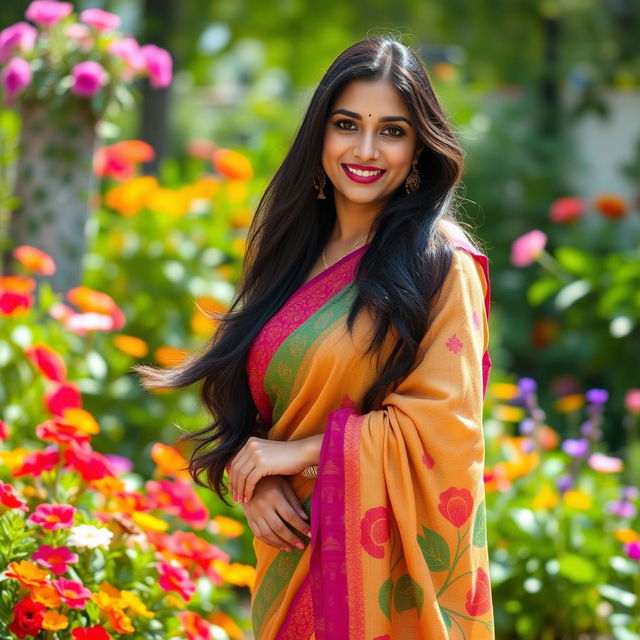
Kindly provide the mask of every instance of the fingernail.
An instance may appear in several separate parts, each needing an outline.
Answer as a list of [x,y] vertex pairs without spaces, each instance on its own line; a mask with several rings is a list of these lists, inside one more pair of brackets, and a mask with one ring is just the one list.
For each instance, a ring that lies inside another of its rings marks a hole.
[[296,543],[296,547],[300,549],[304,549],[304,544],[300,542],[301,543]]
[[284,547],[284,550],[288,552],[290,552],[292,550],[291,547]]

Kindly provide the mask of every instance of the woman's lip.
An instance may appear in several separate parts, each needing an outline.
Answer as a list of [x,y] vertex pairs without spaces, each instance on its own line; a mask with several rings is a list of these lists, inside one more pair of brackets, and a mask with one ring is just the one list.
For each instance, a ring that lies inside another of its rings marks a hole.
[[[384,170],[380,170],[380,173],[375,175],[366,177],[357,175],[351,172],[347,167],[347,165],[341,164],[341,166],[346,175],[352,180],[359,183],[371,183],[379,179],[383,176],[386,171]],[[368,166],[368,168],[364,168],[361,170],[376,170]],[[348,165],[356,168],[360,169],[360,166],[356,165]]]

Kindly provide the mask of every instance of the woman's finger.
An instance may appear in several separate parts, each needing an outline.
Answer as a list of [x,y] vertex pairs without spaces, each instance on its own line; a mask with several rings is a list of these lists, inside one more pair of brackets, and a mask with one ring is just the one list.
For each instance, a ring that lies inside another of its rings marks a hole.
[[272,515],[267,517],[267,522],[271,528],[272,534],[285,542],[288,546],[295,547],[302,549],[304,548],[304,544],[300,538],[291,530],[278,514],[277,512],[273,512]]
[[264,475],[256,466],[249,474],[246,479],[246,483],[244,487],[243,494],[241,494],[241,501],[245,503],[251,500],[256,485],[259,481]]
[[288,482],[284,482],[282,488],[283,494],[289,505],[293,508],[295,512],[299,514],[301,518],[308,522],[309,517],[304,510],[291,486]]
[[241,470],[245,460],[247,451],[246,450],[246,446],[244,446],[236,455],[231,463],[231,484],[234,490],[233,497],[235,501],[239,501],[239,489]]
[[293,506],[289,502],[285,500],[276,509],[281,519],[288,523],[303,534],[308,536],[311,530],[309,523],[302,519]]
[[292,544],[289,543],[275,532],[268,521],[264,518],[255,520],[263,539],[268,544],[277,548],[284,549],[288,551],[292,550]]

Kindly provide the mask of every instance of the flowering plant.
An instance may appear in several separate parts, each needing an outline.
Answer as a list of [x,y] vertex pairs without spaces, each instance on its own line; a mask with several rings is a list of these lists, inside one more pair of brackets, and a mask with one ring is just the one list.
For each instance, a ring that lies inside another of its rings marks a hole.
[[172,79],[172,58],[166,50],[151,44],[140,46],[136,40],[118,31],[121,21],[120,16],[95,8],[86,9],[76,16],[71,3],[52,0],[33,0],[24,15],[29,22],[18,22],[0,31],[0,78],[5,104],[12,105],[18,96],[27,101],[48,102],[53,108],[61,106],[73,97],[88,101],[95,115],[99,117],[114,104],[124,106],[131,103],[131,96],[126,86],[138,77],[149,77],[153,88],[167,87]]
[[[179,635],[190,640],[242,638],[242,631],[220,605],[234,607],[231,586],[244,587],[252,585],[254,568],[234,562],[222,546],[243,533],[243,525],[224,515],[212,516],[202,496],[191,483],[182,454],[174,448],[155,441],[149,452],[156,468],[149,480],[134,472],[132,461],[122,456],[98,453],[93,440],[102,432],[98,420],[84,408],[79,383],[87,384],[89,375],[80,380],[78,360],[63,352],[80,336],[121,329],[126,319],[114,300],[105,293],[80,286],[66,296],[78,310],[53,299],[51,292],[41,286],[38,292],[31,274],[50,276],[57,268],[50,255],[26,245],[13,252],[27,274],[0,277],[0,350],[4,371],[21,372],[15,376],[3,376],[0,428],[0,638],[48,637],[57,640],[107,639],[127,636],[138,640]],[[49,295],[49,314],[58,318],[49,336],[57,335],[58,350],[47,344],[42,321],[27,324]],[[46,389],[42,395],[37,384],[27,385],[29,368],[35,372]],[[13,400],[20,385],[20,398],[29,398],[24,409]],[[40,418],[26,420],[26,411],[39,412]]]

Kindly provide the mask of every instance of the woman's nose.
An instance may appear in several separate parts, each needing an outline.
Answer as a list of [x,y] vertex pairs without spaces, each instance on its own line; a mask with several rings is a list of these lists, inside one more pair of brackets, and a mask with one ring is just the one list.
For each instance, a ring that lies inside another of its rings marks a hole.
[[378,152],[375,142],[374,134],[363,134],[354,148],[354,155],[363,160],[373,158],[377,158]]

